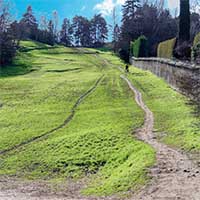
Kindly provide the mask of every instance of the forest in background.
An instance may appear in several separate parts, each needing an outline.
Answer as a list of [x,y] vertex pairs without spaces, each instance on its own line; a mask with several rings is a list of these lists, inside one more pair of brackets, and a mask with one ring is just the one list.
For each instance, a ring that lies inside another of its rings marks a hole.
[[[102,47],[106,44],[109,34],[112,34],[112,38],[111,47],[123,60],[128,61],[131,51],[130,44],[143,35],[148,41],[148,56],[152,57],[157,57],[157,50],[159,43],[166,40],[183,36],[183,40],[177,47],[176,58],[188,57],[188,50],[190,51],[194,38],[200,31],[200,16],[196,9],[198,6],[198,1],[189,6],[189,0],[187,1],[180,0],[181,5],[180,16],[177,11],[173,17],[169,9],[165,8],[163,0],[156,1],[155,3],[150,3],[149,1],[131,0],[126,0],[122,8],[122,18],[120,23],[118,25],[116,18],[117,14],[114,8],[113,13],[112,33],[109,33],[108,29],[112,25],[109,25],[101,14],[95,15],[92,19],[88,19],[82,16],[75,16],[72,20],[65,18],[62,23],[61,27],[59,29],[58,14],[55,10],[52,15],[52,19],[48,19],[42,15],[38,21],[34,15],[34,12],[31,6],[28,6],[27,10],[19,21],[13,19],[11,15],[9,2],[5,0],[0,0],[0,64],[4,65],[11,62],[16,53],[16,51],[19,47],[19,41],[29,39],[41,42],[50,45],[61,44],[69,47],[73,46],[84,47],[91,47],[95,48]],[[181,31],[180,27],[183,27]]]

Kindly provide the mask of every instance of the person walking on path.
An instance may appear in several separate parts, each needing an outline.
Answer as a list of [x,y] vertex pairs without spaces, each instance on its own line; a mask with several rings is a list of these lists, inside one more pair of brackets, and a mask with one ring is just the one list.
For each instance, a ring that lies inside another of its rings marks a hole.
[[125,69],[126,73],[129,73],[129,66],[130,65],[126,64]]

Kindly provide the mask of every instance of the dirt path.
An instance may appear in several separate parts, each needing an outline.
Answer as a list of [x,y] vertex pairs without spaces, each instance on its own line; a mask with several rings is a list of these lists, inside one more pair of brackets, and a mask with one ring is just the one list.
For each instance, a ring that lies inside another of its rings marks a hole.
[[138,138],[154,147],[157,153],[157,165],[150,171],[153,179],[151,183],[141,192],[135,196],[132,200],[200,200],[200,169],[192,163],[192,162],[186,155],[163,144],[157,141],[156,137],[153,132],[154,120],[153,114],[143,102],[141,93],[139,92],[125,76],[121,76],[127,83],[129,87],[135,94],[135,99],[137,103],[144,111],[146,115],[145,118],[145,122],[143,128],[139,130],[137,134]]
[[[143,141],[154,147],[157,153],[157,165],[149,171],[152,177],[152,181],[140,192],[132,197],[131,200],[200,200],[200,170],[186,155],[159,142],[153,132],[154,122],[154,118],[153,114],[145,104],[142,99],[142,95],[132,84],[126,77],[122,75],[121,78],[126,81],[129,87],[135,93],[135,100],[140,107],[145,111],[145,121],[144,125],[137,133],[138,138]],[[81,185],[70,183],[70,189],[64,191],[60,194],[50,192],[52,189],[48,190],[49,186],[39,182],[33,183],[22,182],[5,178],[0,180],[0,200],[63,200],[108,200],[110,199],[115,200],[118,198],[94,198],[92,197],[84,198],[79,194]],[[85,97],[95,89],[101,79],[99,79],[95,85],[95,87],[90,89],[87,93],[80,97],[73,108],[74,112],[76,108]]]

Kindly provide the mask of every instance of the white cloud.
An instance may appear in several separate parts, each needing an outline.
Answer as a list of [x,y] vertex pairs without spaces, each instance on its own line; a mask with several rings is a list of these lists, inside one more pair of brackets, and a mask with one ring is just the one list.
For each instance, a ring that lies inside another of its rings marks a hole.
[[103,16],[109,15],[111,14],[113,9],[115,5],[114,6],[113,0],[103,0],[103,2],[95,5],[94,9],[97,10],[99,10],[101,14],[105,15]]
[[[177,9],[178,13],[180,9],[180,0],[169,0],[167,1],[168,5],[168,7],[172,13],[174,11]],[[194,0],[190,0],[190,5],[191,11],[193,11],[199,13],[200,11],[200,1]]]
[[81,9],[81,11],[84,11],[86,8],[86,6],[83,6]]
[[125,0],[117,0],[116,4],[117,3],[119,5],[123,5],[125,2]]
[[171,10],[175,10],[173,9],[179,8],[179,0],[168,0],[168,8]]
[[124,4],[125,0],[103,0],[102,2],[95,5],[94,9],[99,11],[102,15],[107,16],[111,14],[112,14],[113,8],[116,6],[122,6],[120,5]]
[[[118,7],[124,4],[125,2],[125,0],[102,0],[102,2],[95,5],[94,8],[94,9],[99,11],[102,15],[107,16],[111,15],[114,7],[118,6]],[[166,0],[166,5],[170,10],[172,13],[179,10],[180,5],[178,4],[180,4],[180,0]],[[195,8],[197,9],[196,10],[200,11],[200,6]],[[195,0],[189,0],[192,2]],[[156,1],[154,0],[153,0],[151,1]]]

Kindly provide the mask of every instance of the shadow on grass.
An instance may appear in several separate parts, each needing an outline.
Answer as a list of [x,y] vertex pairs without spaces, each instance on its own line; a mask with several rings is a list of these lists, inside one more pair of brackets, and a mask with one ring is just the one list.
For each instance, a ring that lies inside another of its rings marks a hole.
[[[194,108],[193,112],[192,113],[194,116],[200,118],[200,102],[198,102],[193,100],[189,100],[186,104],[186,105],[191,106]],[[200,123],[199,126],[200,128]]]
[[51,52],[51,51],[40,52],[43,54],[45,54],[52,55],[50,54],[56,55],[60,55],[58,54],[63,55],[68,55],[66,54],[76,55],[89,54],[93,55],[96,54],[100,53],[98,52],[81,51],[67,51],[69,52],[65,51],[55,51],[57,50]]
[[34,71],[35,71],[39,70],[30,66],[24,65],[26,64],[22,65],[23,64],[19,65],[13,64],[11,65],[0,67],[0,78],[10,77],[15,76],[24,75],[30,73]]
[[75,71],[82,69],[83,68],[74,68],[70,69],[66,69],[58,70],[60,69],[54,70],[47,70],[46,72],[60,73],[66,72]]
[[13,63],[5,66],[0,66],[0,78],[10,77],[15,76],[24,75],[29,73],[35,71],[39,70],[38,66],[37,68],[33,66],[33,57],[25,53],[18,53],[18,54],[14,60]]
[[49,50],[56,49],[60,48],[56,46],[44,47],[46,46],[42,46],[40,47],[20,47],[19,51],[21,52],[25,52],[24,53],[36,50]]

